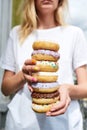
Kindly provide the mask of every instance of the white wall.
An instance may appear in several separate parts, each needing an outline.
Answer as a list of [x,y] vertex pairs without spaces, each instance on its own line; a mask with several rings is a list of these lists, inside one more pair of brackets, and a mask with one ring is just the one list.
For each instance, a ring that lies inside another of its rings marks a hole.
[[87,10],[86,12],[87,8],[87,0],[68,0],[69,2],[69,15],[68,22],[71,24],[79,27],[83,30],[86,37],[87,40],[87,12],[86,14]]

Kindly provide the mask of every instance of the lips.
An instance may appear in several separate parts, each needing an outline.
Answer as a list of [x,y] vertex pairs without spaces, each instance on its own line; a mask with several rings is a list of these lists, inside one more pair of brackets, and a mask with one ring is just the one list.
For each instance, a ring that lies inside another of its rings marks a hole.
[[45,4],[49,4],[53,1],[51,0],[42,0],[42,3]]

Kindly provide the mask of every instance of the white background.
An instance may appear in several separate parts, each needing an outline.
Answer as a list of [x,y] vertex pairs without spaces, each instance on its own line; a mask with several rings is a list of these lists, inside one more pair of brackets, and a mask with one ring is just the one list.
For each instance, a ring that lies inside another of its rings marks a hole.
[[69,23],[79,27],[84,31],[86,37],[87,39],[87,0],[68,0],[69,2],[69,16],[68,21]]

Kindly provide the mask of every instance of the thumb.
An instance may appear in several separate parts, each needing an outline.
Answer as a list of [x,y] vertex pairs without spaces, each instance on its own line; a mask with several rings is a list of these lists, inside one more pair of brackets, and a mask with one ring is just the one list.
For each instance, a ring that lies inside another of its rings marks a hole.
[[31,92],[33,92],[33,89],[29,83],[28,82],[28,87]]

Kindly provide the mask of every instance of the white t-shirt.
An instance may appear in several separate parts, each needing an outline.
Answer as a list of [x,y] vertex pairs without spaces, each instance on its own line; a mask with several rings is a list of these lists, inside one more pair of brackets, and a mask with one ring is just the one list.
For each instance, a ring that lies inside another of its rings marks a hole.
[[[18,37],[18,32],[19,26],[17,26],[12,29],[9,37],[6,54],[4,58],[1,59],[1,63],[0,63],[2,68],[16,72],[20,70],[23,65],[24,61],[29,58],[31,58],[31,54],[33,50],[32,47],[33,42],[37,40],[42,40],[53,41],[57,42],[60,46],[59,52],[60,54],[59,66],[58,75],[58,80],[59,84],[66,83],[74,84],[73,77],[74,70],[79,67],[83,65],[87,64],[87,44],[84,37],[82,30],[80,28],[72,26],[62,27],[57,27],[49,29],[41,30],[37,30],[27,37],[23,44],[20,44]],[[18,92],[17,93],[14,97],[11,102],[8,106],[9,109],[7,117],[6,126],[6,130],[56,130],[82,130],[82,116],[81,114],[79,105],[77,101],[75,100],[72,101],[65,114],[59,116],[53,117],[48,117],[44,114],[39,114],[34,112],[31,108],[31,97],[30,93],[28,89],[28,85],[26,83],[24,87],[24,88]]]

